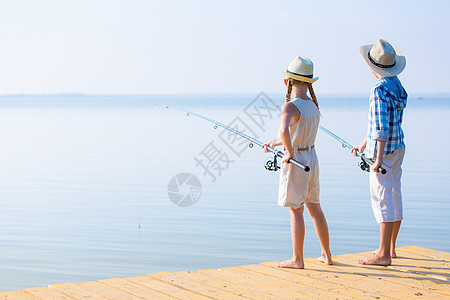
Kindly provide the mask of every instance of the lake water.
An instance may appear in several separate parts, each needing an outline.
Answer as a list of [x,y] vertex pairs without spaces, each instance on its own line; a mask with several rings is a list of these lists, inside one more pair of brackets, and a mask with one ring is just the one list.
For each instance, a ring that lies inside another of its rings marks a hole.
[[[279,121],[277,112],[260,103],[269,103],[268,97],[281,106],[283,95],[101,96],[62,95],[58,96],[0,96],[0,291],[30,288],[54,283],[87,281],[115,277],[128,277],[163,271],[191,270],[249,264],[290,258],[291,250],[288,210],[277,206],[278,173],[264,170],[264,162],[269,156],[256,147],[252,148],[207,122],[179,111],[156,106],[155,102],[164,102],[204,114],[227,124],[246,125],[246,132],[266,141],[275,137]],[[450,162],[445,156],[450,150],[448,135],[450,127],[450,97],[442,95],[420,97],[411,96],[405,114],[404,127],[407,149],[404,165],[403,187],[405,219],[398,240],[398,246],[415,245],[450,252],[450,183]],[[368,174],[359,170],[356,159],[329,136],[319,131],[316,146],[321,168],[321,202],[330,227],[332,254],[352,253],[374,249],[378,246],[378,228],[371,210],[368,186]],[[365,135],[367,115],[367,96],[321,96],[322,124],[354,145]],[[191,173],[201,181],[201,196],[194,205],[187,207],[176,206],[168,197],[168,183],[179,173]],[[311,220],[306,212],[305,257],[319,257],[320,249]],[[213,155],[217,160],[208,168],[202,168]]]

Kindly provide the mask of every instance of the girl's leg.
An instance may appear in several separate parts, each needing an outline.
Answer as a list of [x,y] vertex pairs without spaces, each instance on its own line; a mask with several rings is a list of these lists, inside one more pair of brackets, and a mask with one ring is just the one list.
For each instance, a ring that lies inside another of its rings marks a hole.
[[302,205],[300,208],[296,209],[289,207],[290,218],[291,226],[291,233],[293,248],[293,257],[289,260],[284,261],[278,264],[278,267],[287,268],[295,268],[302,269],[304,268],[303,255],[303,247],[305,232],[305,228],[303,214],[304,208]]
[[321,204],[309,203],[307,201],[306,206],[311,217],[321,246],[321,257],[318,258],[318,260],[327,264],[330,265],[332,264],[332,259],[329,244],[329,233],[326,219],[320,205]]

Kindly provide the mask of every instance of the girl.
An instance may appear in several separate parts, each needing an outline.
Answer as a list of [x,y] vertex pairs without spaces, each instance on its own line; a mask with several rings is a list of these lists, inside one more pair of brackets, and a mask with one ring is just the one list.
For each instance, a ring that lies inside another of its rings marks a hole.
[[[312,85],[318,78],[313,78],[313,64],[310,59],[303,57],[296,57],[288,67],[287,71],[283,72],[285,76],[284,82],[287,87],[286,102],[282,107],[279,134],[280,138],[275,139],[264,144],[263,149],[267,152],[267,147],[284,146],[285,152],[280,176],[278,200],[280,206],[289,207],[291,223],[291,232],[293,248],[293,257],[278,264],[278,267],[287,268],[304,268],[303,255],[303,247],[305,232],[303,213],[305,204],[312,219],[320,242],[322,255],[317,260],[332,265],[332,259],[329,247],[329,236],[327,223],[319,202],[319,195],[320,191],[318,161],[314,147],[320,116],[317,100]],[[311,170],[307,172],[289,163],[291,157],[310,166]],[[291,102],[291,94],[295,100]],[[310,97],[306,94],[309,89]]]

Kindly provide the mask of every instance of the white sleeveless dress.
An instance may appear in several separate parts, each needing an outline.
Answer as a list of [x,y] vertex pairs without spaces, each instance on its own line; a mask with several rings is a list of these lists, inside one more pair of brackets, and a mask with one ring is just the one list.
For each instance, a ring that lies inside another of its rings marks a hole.
[[293,165],[284,163],[282,164],[279,185],[278,202],[279,206],[298,208],[305,202],[319,203],[320,188],[319,179],[319,169],[317,156],[314,148],[307,150],[296,150],[299,149],[312,147],[315,143],[317,133],[319,125],[320,114],[318,109],[312,100],[305,100],[297,98],[291,102],[300,110],[300,117],[298,121],[290,127],[291,142],[294,149],[294,158],[300,162],[310,166],[310,171],[306,172],[300,168]]

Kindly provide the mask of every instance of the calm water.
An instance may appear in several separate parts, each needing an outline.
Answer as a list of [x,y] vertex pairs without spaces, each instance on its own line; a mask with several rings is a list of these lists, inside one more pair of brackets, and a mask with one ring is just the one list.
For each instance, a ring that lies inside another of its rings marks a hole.
[[[225,123],[246,124],[249,131],[265,141],[275,137],[279,117],[276,111],[269,113],[260,105],[260,116],[252,115],[256,95],[164,96],[63,96],[42,96],[0,97],[0,291],[20,289],[64,282],[75,282],[142,275],[153,272],[211,268],[287,259],[291,256],[288,210],[277,206],[278,173],[265,171],[263,164],[269,156],[256,148],[250,149],[205,121],[154,105],[158,101],[170,103],[205,114]],[[397,246],[414,245],[450,251],[449,213],[450,209],[449,161],[445,155],[450,149],[448,134],[450,127],[450,97],[437,95],[421,98],[411,97],[405,116],[404,127],[407,145],[403,182],[405,218]],[[368,191],[368,174],[358,170],[357,161],[333,139],[319,131],[316,147],[321,165],[321,200],[330,228],[332,252],[338,254],[366,251],[378,247],[378,228],[371,211]],[[324,126],[355,144],[361,140],[366,131],[367,101],[366,96],[322,96],[320,100]],[[166,190],[172,176],[188,171],[198,177],[202,185],[201,198],[192,207],[178,207],[170,201]],[[305,257],[319,256],[320,249],[311,221],[307,215],[306,224]],[[216,150],[223,170],[210,169],[216,180],[196,163],[194,158],[205,159]],[[275,102],[281,104],[282,96],[270,95]]]

